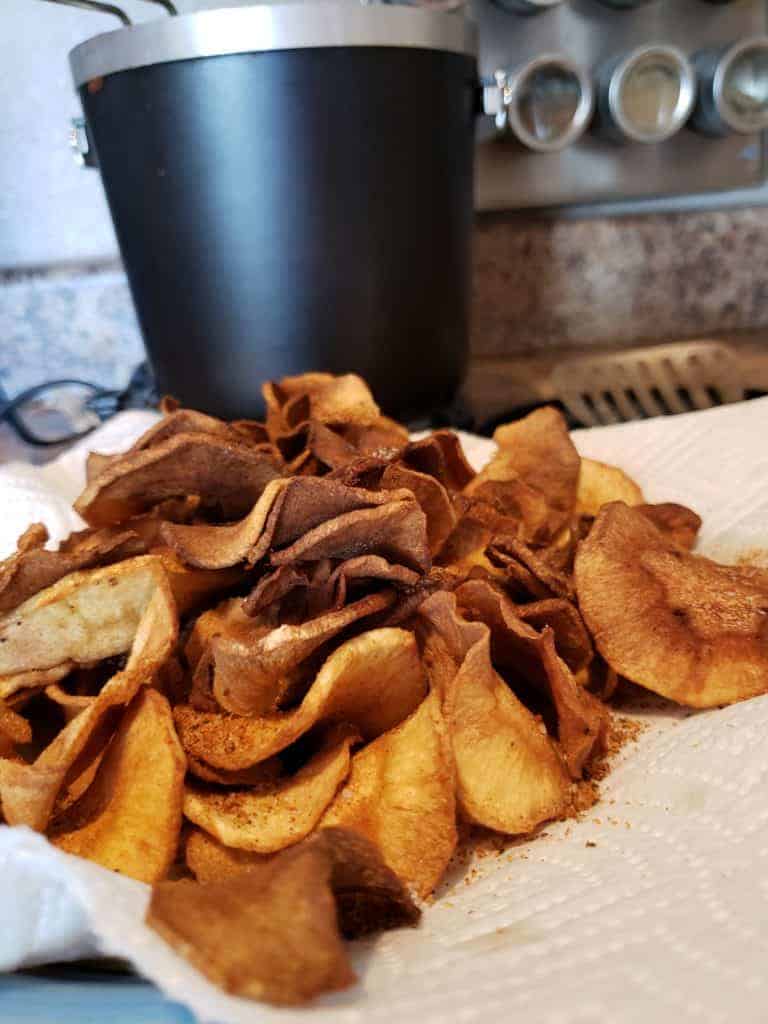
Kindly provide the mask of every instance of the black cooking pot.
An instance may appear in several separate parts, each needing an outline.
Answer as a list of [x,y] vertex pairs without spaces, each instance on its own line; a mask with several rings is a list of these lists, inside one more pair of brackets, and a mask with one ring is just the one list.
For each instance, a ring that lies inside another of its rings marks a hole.
[[188,404],[229,418],[259,414],[261,381],[312,369],[363,374],[386,411],[407,418],[449,403],[460,384],[467,360],[470,246],[473,190],[473,129],[477,92],[474,30],[462,15],[395,6],[359,6],[339,3],[220,9],[140,24],[91,38],[71,52],[72,64],[144,337],[160,389]]

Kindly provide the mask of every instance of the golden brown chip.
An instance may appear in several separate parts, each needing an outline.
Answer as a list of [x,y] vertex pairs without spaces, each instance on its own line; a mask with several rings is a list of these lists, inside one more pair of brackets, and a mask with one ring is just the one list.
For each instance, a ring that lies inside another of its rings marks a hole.
[[229,771],[211,766],[187,753],[187,764],[188,770],[193,776],[206,782],[228,787],[239,786],[256,786],[264,783],[276,781],[283,771],[282,762],[277,755],[249,768],[238,771]]
[[603,505],[615,501],[622,501],[629,505],[638,505],[643,503],[644,499],[642,491],[635,481],[618,467],[588,458],[581,458],[576,511],[577,516],[595,517]]
[[184,799],[184,815],[227,846],[264,854],[278,851],[303,839],[314,828],[350,771],[350,747],[358,737],[345,726],[336,726],[329,734],[316,754],[293,775],[253,787],[225,792],[187,783]]
[[702,522],[701,518],[692,510],[684,506],[673,503],[662,503],[660,504],[642,504],[637,506],[639,511],[663,534],[686,550],[690,550],[694,547]]
[[193,494],[199,496],[202,506],[217,510],[225,519],[241,515],[253,506],[268,483],[279,475],[273,457],[246,444],[200,433],[180,433],[148,448],[133,452],[106,466],[86,488],[74,504],[75,509],[91,526],[107,525],[125,520],[167,499]]
[[455,592],[456,599],[465,617],[485,623],[491,629],[491,652],[494,665],[509,672],[513,689],[516,677],[523,678],[548,695],[555,710],[557,721],[556,736],[572,778],[579,779],[590,757],[599,749],[604,737],[607,723],[605,710],[593,696],[577,684],[569,668],[556,652],[554,632],[547,624],[541,633],[520,618],[518,610],[502,592],[487,581],[475,580],[462,584]]
[[153,890],[146,922],[211,981],[235,995],[282,1004],[302,1003],[321,993],[349,986],[355,979],[338,929],[336,905],[330,886],[331,863],[321,849],[302,846],[236,877],[204,884],[187,880],[160,883]]
[[183,785],[186,762],[174,730],[172,716],[166,699],[156,691],[144,687],[132,701],[99,767],[94,780],[80,800],[71,806],[56,823],[51,838],[56,846],[141,881],[153,883],[164,878],[175,856],[181,824]]
[[221,881],[238,876],[271,859],[273,855],[263,855],[228,847],[221,843],[208,833],[200,829],[192,828],[188,833],[185,844],[185,863],[198,882],[204,883]]
[[484,624],[466,622],[457,615],[455,597],[440,592],[421,605],[420,614],[429,627],[430,664],[440,668],[436,682],[443,692],[443,708],[456,766],[458,806],[467,821],[510,834],[526,834],[543,822],[562,814],[567,806],[570,785],[563,764],[543,725],[524,707],[491,666],[489,629]]
[[149,685],[174,649],[178,628],[175,604],[164,573],[160,572],[157,578],[157,585],[136,628],[133,644],[126,666],[104,685],[96,700],[65,726],[32,764],[20,764],[0,759],[0,796],[6,821],[10,824],[24,824],[38,831],[45,828],[57,796],[71,771],[77,774],[79,758],[87,752],[91,739],[107,720],[111,710],[127,704],[143,685]]
[[29,722],[21,715],[0,700],[0,733],[15,744],[22,744],[29,743],[32,738],[32,731]]
[[167,585],[161,559],[151,556],[142,556],[113,566],[71,574],[0,618],[0,676],[50,669],[69,663],[88,664],[125,652],[133,642],[140,621],[158,587]]
[[439,882],[454,851],[457,837],[455,824],[454,773],[450,745],[437,694],[432,692],[403,723],[380,736],[353,757],[350,777],[321,821],[321,828],[333,825],[349,829],[366,837],[380,850],[386,864],[420,896],[427,896]]
[[87,540],[71,551],[62,550],[50,551],[42,546],[48,538],[47,529],[36,523],[20,540],[17,551],[0,564],[0,614],[6,613],[20,605],[38,592],[51,586],[71,572],[114,563],[145,552],[145,547],[141,538],[130,529],[120,530],[105,529],[91,532]]
[[580,458],[570,438],[564,416],[554,408],[546,407],[534,411],[522,419],[499,427],[493,435],[499,450],[489,463],[464,491],[468,494],[492,500],[501,511],[507,511],[522,518],[522,538],[527,541],[545,542],[555,537],[571,521],[576,503],[580,464]]
[[75,666],[72,662],[65,662],[60,665],[45,670],[32,670],[0,676],[0,700],[6,700],[15,694],[42,689],[65,678]]
[[726,566],[687,552],[659,532],[641,512],[618,502],[603,507],[577,555],[575,573],[580,609],[601,655],[619,675],[679,703],[703,708],[726,704],[768,692],[768,571]]
[[394,594],[390,591],[367,596],[337,611],[331,611],[298,625],[283,625],[270,630],[252,621],[249,629],[239,620],[226,632],[212,636],[195,667],[195,689],[199,693],[208,685],[219,707],[240,715],[265,714],[274,711],[280,697],[291,691],[303,664],[318,648],[357,621],[389,607],[394,602]]
[[184,615],[199,608],[215,597],[230,591],[245,579],[244,569],[239,566],[214,570],[194,568],[185,565],[170,548],[154,548],[152,554],[159,558],[167,575],[180,615]]
[[319,722],[347,722],[355,726],[365,740],[371,739],[399,723],[421,702],[427,687],[414,635],[401,629],[386,628],[372,630],[345,642],[327,658],[301,704],[295,710],[261,717],[205,712],[183,705],[176,708],[174,714],[182,745],[191,755],[216,767],[231,770],[247,768],[283,750]]

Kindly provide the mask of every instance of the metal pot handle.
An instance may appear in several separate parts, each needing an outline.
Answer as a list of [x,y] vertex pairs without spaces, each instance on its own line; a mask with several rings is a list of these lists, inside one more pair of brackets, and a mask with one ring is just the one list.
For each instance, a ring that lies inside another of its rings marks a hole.
[[[47,2],[113,15],[119,19],[123,25],[130,26],[132,22],[128,15],[120,8],[110,3],[101,2],[101,0],[47,0]],[[174,16],[178,13],[176,8],[171,0],[147,0],[163,7],[170,15]]]

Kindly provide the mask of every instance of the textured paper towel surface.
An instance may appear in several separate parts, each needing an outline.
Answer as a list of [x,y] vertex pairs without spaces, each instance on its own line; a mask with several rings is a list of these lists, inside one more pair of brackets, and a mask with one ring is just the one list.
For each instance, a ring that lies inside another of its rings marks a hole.
[[[355,947],[359,985],[306,1011],[279,1011],[227,997],[208,984],[142,924],[147,887],[51,849],[43,838],[22,829],[0,828],[0,967],[98,951],[126,956],[172,998],[192,1008],[204,1022],[226,1023],[315,1021],[319,1024],[519,1020],[532,1024],[654,1024],[752,1022],[768,1021],[768,697],[722,710],[690,714],[664,707],[637,712],[651,723],[636,745],[628,747],[603,787],[604,800],[582,821],[552,825],[541,838],[479,862],[475,879],[462,868],[449,879],[418,930],[390,933]],[[574,437],[582,454],[618,463],[638,479],[649,500],[679,500],[694,506],[705,518],[701,549],[725,559],[768,548],[768,399],[691,415],[578,433]],[[30,518],[42,518],[59,534],[70,527],[62,503],[45,496],[51,486],[70,498],[80,485],[84,446],[42,473],[6,467],[0,471],[0,490],[9,509],[25,506],[23,523],[7,517],[0,528],[0,545],[7,549]],[[148,423],[147,416],[128,415],[107,425],[107,439],[90,438],[87,446],[115,450],[127,445]],[[473,459],[482,463],[492,447],[486,440],[465,438]],[[14,487],[27,488],[23,501],[13,499]]]

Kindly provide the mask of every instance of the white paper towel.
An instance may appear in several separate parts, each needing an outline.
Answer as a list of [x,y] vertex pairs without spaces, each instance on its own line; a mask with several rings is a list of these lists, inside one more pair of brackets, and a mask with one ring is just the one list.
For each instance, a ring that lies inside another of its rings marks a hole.
[[[203,1021],[224,1024],[313,1021],[323,1024],[519,1020],[532,1024],[676,1024],[680,1021],[755,1024],[768,1021],[768,697],[720,710],[692,714],[659,704],[636,713],[650,724],[638,743],[626,748],[603,788],[603,801],[581,821],[553,824],[543,836],[477,863],[477,877],[457,868],[418,929],[389,933],[354,948],[360,984],[307,1010],[278,1010],[226,996],[205,981],[142,923],[149,890],[144,886],[52,849],[43,838],[24,829],[0,828],[0,968],[96,953],[124,956],[172,998],[190,1007]],[[768,549],[768,399],[701,413],[576,433],[574,437],[581,453],[622,465],[640,482],[649,500],[678,500],[695,507],[704,517],[701,548],[724,559]],[[149,414],[124,414],[45,470],[0,468],[0,488],[7,513],[0,524],[0,549],[11,550],[16,535],[33,519],[44,520],[57,540],[73,524],[59,495],[70,499],[81,485],[85,450],[123,449],[150,423]],[[482,464],[492,447],[486,440],[464,436],[471,459]]]

